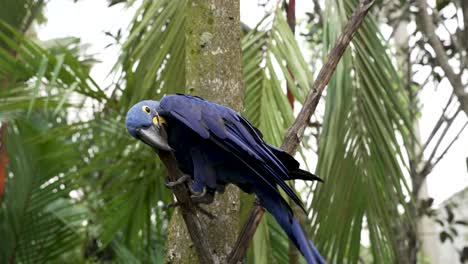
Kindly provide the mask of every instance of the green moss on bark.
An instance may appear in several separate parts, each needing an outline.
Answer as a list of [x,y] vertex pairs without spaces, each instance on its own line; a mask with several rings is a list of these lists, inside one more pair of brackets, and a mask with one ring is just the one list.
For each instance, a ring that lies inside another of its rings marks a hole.
[[[188,3],[186,10],[186,23],[185,27],[186,47],[185,51],[186,57],[186,92],[229,106],[238,111],[242,110],[244,89],[241,62],[240,35],[239,0],[224,1],[220,0],[193,0]],[[206,234],[208,238],[214,258],[217,263],[224,263],[233,246],[240,228],[240,197],[239,188],[229,185],[224,194],[218,194],[214,203],[208,206],[204,206],[208,211],[217,216],[214,220],[209,219],[203,215],[199,215],[205,226]],[[165,263],[198,263],[197,253],[189,236],[184,222],[177,209],[170,222]]]

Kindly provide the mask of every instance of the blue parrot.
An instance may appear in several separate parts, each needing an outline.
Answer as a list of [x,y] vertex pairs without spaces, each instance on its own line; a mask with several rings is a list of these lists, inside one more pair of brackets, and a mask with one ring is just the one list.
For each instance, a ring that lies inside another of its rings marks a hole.
[[[179,168],[185,175],[176,182],[167,182],[167,186],[173,186],[191,179],[190,188],[193,194],[192,199],[194,203],[212,203],[216,191],[223,192],[225,184],[233,183],[246,193],[255,193],[261,204],[275,219],[300,251],[309,264],[314,263],[325,263],[315,247],[306,237],[291,208],[281,195],[278,186],[298,205],[305,211],[301,200],[285,181],[294,179],[313,180],[321,180],[314,175],[299,168],[299,164],[292,156],[280,149],[265,143],[262,138],[262,134],[240,114],[229,108],[195,96],[179,94],[163,96],[160,102],[148,100],[142,101],[136,104],[128,111],[126,119],[126,126],[130,135],[142,141],[157,151],[162,150],[173,151]],[[167,134],[167,140],[162,134],[162,125]]]

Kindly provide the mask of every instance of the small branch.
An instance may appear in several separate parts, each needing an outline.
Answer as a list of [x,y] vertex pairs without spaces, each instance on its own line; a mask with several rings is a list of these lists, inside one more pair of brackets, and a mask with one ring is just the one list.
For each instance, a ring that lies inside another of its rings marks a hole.
[[461,111],[461,108],[457,108],[459,109],[454,113],[452,117],[446,119],[446,126],[442,132],[431,153],[429,157],[425,162],[422,168],[418,173],[422,176],[422,179],[426,179],[424,178],[431,172],[435,165],[432,162],[433,159],[440,145],[445,137],[446,134],[450,128],[453,123],[453,122]]
[[[461,1],[462,8],[463,14],[463,29],[464,27],[463,34],[463,39],[462,43],[464,44],[465,52],[467,53],[464,55],[468,56],[468,1]],[[466,67],[468,66],[468,65],[463,65]]]
[[[338,63],[356,32],[362,23],[367,13],[373,4],[373,0],[362,0],[345,27],[343,31],[337,40],[326,62],[319,73],[313,86],[310,91],[298,116],[293,124],[287,132],[281,148],[293,156],[302,139],[305,130],[313,113],[314,113],[320,99],[322,93],[329,81]],[[255,203],[248,218],[257,220],[253,222],[247,222],[243,227],[241,234],[247,233],[238,237],[233,251],[230,255],[228,263],[237,263],[242,260],[253,236],[263,215],[263,211],[260,210],[261,206]]]
[[315,82],[306,99],[303,106],[294,123],[288,131],[284,140],[282,147],[287,153],[294,153],[302,139],[304,131],[308,123],[310,118],[315,111],[322,93],[329,81],[339,61],[344,53],[355,33],[358,29],[371,6],[375,2],[367,0],[361,2],[355,11],[339,37],[336,41],[335,45],[328,58],[318,75]]
[[[296,14],[295,16],[296,7],[295,0],[288,0],[290,1],[286,4],[287,22],[291,31],[293,35],[295,34],[296,20]],[[289,84],[287,84],[287,89],[286,87],[287,93],[287,98],[290,105],[293,110],[294,110],[294,103],[295,99],[293,94],[289,86]],[[294,81],[294,77],[291,71],[289,65],[288,67],[288,74],[291,75],[292,80]]]
[[440,136],[433,149],[427,161],[428,164],[431,164],[431,162],[435,155],[441,143],[445,137],[445,136],[456,118],[460,112],[460,108],[455,112],[452,117],[447,118],[446,123],[446,125]]
[[467,126],[468,124],[468,122],[467,121],[464,125],[453,139],[443,152],[437,159],[433,164],[432,167],[435,167],[438,163],[445,155],[451,147],[456,141]]
[[441,126],[444,122],[446,119],[446,113],[448,108],[453,100],[454,96],[453,94],[452,94],[449,99],[443,110],[439,119],[432,130],[430,135],[427,140],[423,146],[422,153],[426,150],[427,147],[430,143],[439,130]]
[[394,36],[396,32],[395,28],[396,29],[397,29],[402,21],[406,21],[405,20],[408,16],[409,12],[410,2],[406,2],[402,7],[400,7],[399,15],[388,23],[393,29],[390,35],[386,40],[386,43],[390,43],[389,42]]
[[24,34],[30,27],[32,23],[37,17],[44,3],[44,0],[39,0],[35,3],[34,3],[30,10],[30,12],[27,17],[27,18],[21,28],[21,32]]
[[323,28],[323,15],[319,2],[319,0],[313,0],[314,9],[314,13],[317,15],[318,19],[318,25],[321,27],[319,28]]
[[[251,232],[249,227],[254,227],[256,231],[256,229],[260,223],[263,216],[266,210],[260,205],[258,200],[256,199],[247,219],[240,233],[238,238],[238,242],[243,241],[247,242],[251,241],[255,232]],[[243,259],[250,243],[237,243],[237,241],[228,258],[228,264],[236,264]]]
[[241,29],[243,33],[243,34],[247,34],[253,29],[249,27],[246,23],[242,22],[240,22],[241,24]]
[[419,8],[419,23],[417,23],[421,31],[427,38],[435,53],[435,59],[438,65],[441,67],[450,83],[453,88],[453,92],[457,97],[464,112],[468,117],[468,94],[464,90],[464,86],[461,79],[460,75],[455,73],[453,69],[449,63],[449,59],[446,53],[441,41],[435,33],[436,27],[433,22],[431,17],[427,11],[428,7],[426,0],[417,0],[417,4]]
[[441,20],[439,14],[437,10],[434,10],[435,14],[435,16],[434,16],[437,21],[435,22],[440,22],[440,24],[445,30],[449,36],[451,44],[452,43],[454,50],[454,54],[456,51],[460,57],[460,63],[462,66],[465,65],[463,53],[462,52],[463,50],[460,45],[459,41],[457,41],[456,36],[456,31],[455,34],[453,34],[451,33],[444,20]]
[[[198,217],[197,218],[196,208],[192,203],[189,190],[187,185],[181,185],[174,186],[173,190],[176,197],[180,204],[180,209],[188,231],[198,254],[200,263],[214,264],[209,244],[206,238],[206,232],[203,231],[202,225]],[[173,153],[171,152],[159,150],[158,155],[168,171],[168,177],[170,181],[175,181],[180,178],[183,174],[177,167],[177,162]]]

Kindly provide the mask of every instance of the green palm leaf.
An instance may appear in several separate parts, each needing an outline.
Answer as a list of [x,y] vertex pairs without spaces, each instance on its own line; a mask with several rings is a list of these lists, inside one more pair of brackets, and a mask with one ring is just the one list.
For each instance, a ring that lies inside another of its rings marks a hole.
[[[403,218],[399,217],[397,207],[405,204],[404,191],[408,189],[405,183],[402,151],[397,140],[397,135],[407,135],[411,129],[407,118],[408,101],[400,82],[399,77],[387,54],[387,49],[373,19],[367,17],[338,66],[327,90],[326,106],[317,171],[325,180],[325,184],[319,186],[313,198],[312,204],[315,239],[321,251],[330,262],[358,262],[363,224],[366,219],[370,237],[372,253],[375,261],[389,263],[395,259],[396,241],[393,229]],[[341,1],[327,0],[325,35],[325,48],[330,49],[358,1]]]
[[130,106],[137,101],[150,98],[157,99],[168,93],[184,92],[185,88],[184,72],[185,54],[185,37],[182,33],[185,21],[184,11],[187,1],[157,0],[159,1],[143,1],[137,11],[131,23],[129,36],[122,46],[122,52],[114,69],[121,77],[118,81],[118,85],[126,88],[119,90],[118,103],[112,101],[108,103],[109,113],[101,115],[93,121],[95,142],[99,142],[99,152],[94,159],[104,166],[93,163],[88,164],[83,170],[92,171],[98,166],[100,176],[99,185],[105,185],[101,198],[107,202],[105,210],[101,216],[104,220],[101,228],[101,239],[104,244],[119,245],[116,249],[117,253],[124,258],[130,256],[148,262],[152,260],[162,262],[168,220],[172,212],[159,208],[160,204],[172,202],[173,198],[172,192],[164,186],[165,169],[152,151],[129,137],[123,124],[123,117]]
[[[69,192],[78,188],[77,182],[62,175],[62,168],[72,166],[66,163],[73,159],[77,154],[72,144],[68,144],[58,138],[39,142],[32,139],[46,129],[40,125],[44,121],[39,117],[33,122],[16,121],[9,123],[9,129],[7,147],[10,159],[9,166],[10,175],[7,183],[3,202],[5,206],[0,212],[0,235],[2,236],[1,259],[6,262],[39,263],[52,260],[56,260],[63,255],[77,249],[83,241],[83,228],[81,224],[87,215],[87,210],[76,201],[69,199]],[[48,153],[55,153],[49,156]]]
[[163,94],[178,92],[182,94],[185,90],[185,66],[185,38],[183,29],[185,21],[185,14],[184,10],[187,3],[186,0],[179,1],[163,0],[152,1],[145,0],[138,9],[131,24],[129,37],[122,46],[122,52],[116,68],[121,70],[126,86],[121,99],[121,104],[127,108],[132,104],[140,100],[148,98],[159,98]]
[[[311,73],[295,39],[288,25],[282,9],[278,8],[274,13],[268,15],[250,32],[242,39],[242,48],[245,84],[245,106],[244,115],[257,127],[262,131],[266,142],[277,146],[281,144],[285,133],[294,120],[293,112],[286,96],[286,84],[299,102],[303,102],[308,91],[313,81]],[[261,222],[254,237],[249,255],[249,259],[256,263],[270,263],[274,260],[281,264],[288,259],[288,238],[271,216],[267,213],[265,221]],[[251,204],[250,200],[245,200],[246,206],[242,206],[243,210],[247,210]],[[277,249],[271,254],[271,248]]]

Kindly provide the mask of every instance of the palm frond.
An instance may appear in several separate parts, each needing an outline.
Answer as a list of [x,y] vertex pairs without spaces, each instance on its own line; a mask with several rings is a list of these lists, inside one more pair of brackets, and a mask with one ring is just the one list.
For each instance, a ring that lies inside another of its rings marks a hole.
[[[70,252],[78,248],[83,241],[82,233],[83,229],[82,222],[87,217],[87,210],[76,201],[70,199],[69,192],[77,188],[77,183],[71,179],[64,176],[61,169],[71,165],[66,163],[78,155],[73,146],[55,138],[38,143],[30,139],[41,133],[47,128],[41,127],[42,120],[39,116],[34,123],[18,120],[9,123],[9,129],[7,147],[9,157],[9,176],[6,187],[3,202],[5,206],[0,212],[1,223],[0,232],[2,236],[1,258],[3,262],[38,263],[56,259],[66,252]],[[47,155],[47,150],[54,150],[54,155]]]
[[[406,136],[411,129],[408,120],[408,102],[399,77],[389,58],[388,51],[373,19],[368,16],[359,30],[337,68],[334,76],[328,86],[317,173],[325,179],[325,183],[319,186],[312,200],[313,222],[316,243],[330,262],[358,263],[363,223],[366,219],[371,243],[371,251],[375,261],[389,263],[395,261],[396,241],[393,229],[405,217],[399,217],[397,207],[405,204],[405,193],[408,189],[403,175],[405,170],[404,159],[396,136],[401,135]],[[325,48],[330,49],[356,5],[358,1],[341,1],[329,0],[326,5]]]
[[[100,226],[103,244],[120,245],[115,249],[119,256],[131,256],[144,262],[158,261],[162,262],[163,251],[168,221],[172,212],[160,209],[160,205],[173,201],[172,192],[164,187],[165,170],[152,151],[133,140],[127,135],[122,116],[133,103],[146,98],[157,99],[168,93],[185,92],[185,37],[183,31],[185,20],[184,11],[187,1],[171,1],[167,0],[149,1],[142,1],[131,23],[129,35],[122,46],[122,52],[113,71],[120,75],[117,86],[126,88],[118,91],[115,105],[112,101],[108,105],[111,110],[107,114],[98,115],[94,121],[94,142],[99,142],[99,151],[95,158],[95,162],[87,164],[83,169],[87,171],[97,170],[100,176],[97,184],[104,187],[101,196],[106,201],[106,207],[100,218],[105,219]],[[104,121],[104,126],[100,125]],[[106,131],[102,131],[105,126]]]
[[50,136],[50,127],[57,126],[75,128],[69,122],[69,114],[84,108],[85,99],[106,100],[104,92],[98,88],[88,74],[89,68],[82,64],[71,51],[55,46],[49,46],[55,50],[48,50],[30,40],[7,24],[0,21],[0,40],[3,44],[0,48],[2,59],[0,66],[0,77],[7,86],[2,88],[0,100],[1,121],[8,124],[8,133],[6,137],[7,152],[9,157],[9,178],[7,182],[0,212],[2,240],[1,260],[7,262],[35,263],[55,260],[61,262],[64,255],[81,257],[81,246],[85,240],[83,223],[91,216],[82,200],[71,199],[69,194],[82,188],[80,180],[67,176],[75,171],[80,160],[87,156],[76,151],[79,145],[68,132],[68,137]]
[[[76,86],[76,92],[88,97],[101,101],[106,98],[104,93],[89,75],[89,68],[76,58],[77,56],[67,49],[55,49],[51,46],[51,50],[47,50],[34,42],[28,39],[5,22],[0,21],[0,41],[4,43],[0,48],[0,78],[7,78],[9,83],[8,89],[12,87],[14,88],[16,84],[32,80],[37,84],[43,84],[44,79],[49,81],[44,89],[47,96],[54,95],[53,87],[59,86],[64,90],[71,87],[74,83]],[[36,98],[39,95],[35,94]]]
[[281,8],[264,18],[257,27],[244,37],[242,41],[242,47],[245,82],[245,116],[262,131],[267,142],[279,146],[282,141],[284,133],[294,120],[292,110],[286,97],[286,82],[298,101],[302,103],[313,81],[312,75],[293,35],[281,10]]
[[[313,81],[313,75],[310,71],[299,48],[298,44],[288,25],[281,8],[279,8],[274,12],[269,14],[249,33],[242,39],[242,54],[245,88],[244,115],[257,127],[262,131],[266,142],[277,146],[281,144],[285,132],[294,120],[293,112],[286,96],[286,83],[298,102],[303,102],[308,91]],[[288,239],[271,216],[267,214],[265,219],[259,226],[252,242],[252,249],[249,253],[249,259],[255,263],[269,263],[274,260],[280,264],[288,260]],[[243,200],[243,203],[252,204],[247,200]],[[271,248],[277,249],[271,254]]]
[[179,1],[163,0],[152,1],[150,0],[145,0],[138,9],[132,21],[128,38],[122,46],[122,52],[115,70],[121,70],[123,80],[126,86],[121,98],[120,103],[127,108],[137,101],[147,98],[159,98],[164,94],[178,92],[182,94],[185,90],[185,37],[184,33],[185,14],[184,10],[187,4],[186,0]]

